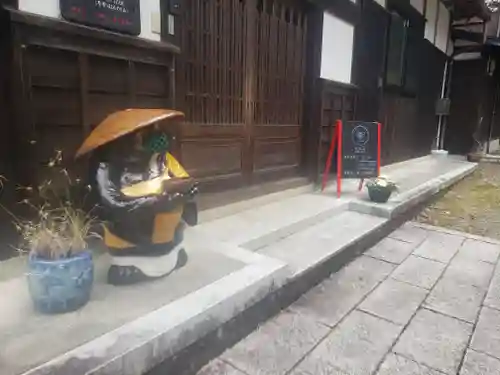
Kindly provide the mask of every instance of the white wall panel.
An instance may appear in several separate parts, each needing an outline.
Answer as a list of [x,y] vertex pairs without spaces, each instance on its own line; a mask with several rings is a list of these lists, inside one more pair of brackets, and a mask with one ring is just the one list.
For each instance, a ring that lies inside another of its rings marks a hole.
[[436,40],[435,44],[437,48],[446,53],[447,49],[447,44],[449,37],[450,14],[447,8],[441,3],[439,5],[439,10],[437,26],[436,33]]
[[346,83],[351,83],[351,76],[354,36],[354,26],[340,19],[332,14],[325,12],[324,15],[322,43],[321,66],[321,78]]
[[59,18],[60,16],[59,0],[19,0],[19,10],[40,15],[55,18]]
[[161,39],[161,34],[153,33],[152,22],[155,13],[160,13],[160,0],[141,0],[140,4],[141,10],[141,32],[140,37],[151,40],[160,41]]
[[434,44],[436,32],[436,24],[438,9],[438,0],[427,0],[426,16],[425,37]]
[[426,0],[410,0],[411,5],[422,14],[424,13],[424,1]]

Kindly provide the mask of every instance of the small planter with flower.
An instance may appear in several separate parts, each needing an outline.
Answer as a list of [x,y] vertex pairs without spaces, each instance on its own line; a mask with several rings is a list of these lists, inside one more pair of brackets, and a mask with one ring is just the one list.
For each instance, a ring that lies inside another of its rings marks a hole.
[[34,210],[34,215],[27,220],[14,217],[14,222],[21,236],[20,251],[28,253],[27,276],[29,291],[35,310],[47,314],[64,313],[79,309],[89,301],[93,284],[94,268],[92,253],[88,248],[88,240],[96,235],[92,230],[96,224],[94,219],[89,212],[79,208],[75,201],[71,199],[70,193],[74,187],[67,171],[61,167],[61,172],[66,178],[62,196],[59,188],[57,193],[51,189],[52,181],[48,180],[42,184],[36,189],[28,188],[34,196],[22,202]]
[[380,176],[372,180],[368,181],[366,185],[367,187],[370,200],[377,203],[386,203],[389,199],[392,193],[398,189],[396,184],[385,177]]

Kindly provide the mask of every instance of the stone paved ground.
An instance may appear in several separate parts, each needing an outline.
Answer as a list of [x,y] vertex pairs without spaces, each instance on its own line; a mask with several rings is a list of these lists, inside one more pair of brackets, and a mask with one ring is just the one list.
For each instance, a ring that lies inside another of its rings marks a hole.
[[500,242],[463,233],[412,223],[408,223],[305,295],[294,304],[202,369],[197,375],[440,375],[445,374],[476,375],[500,375],[500,267],[498,260],[500,253]]

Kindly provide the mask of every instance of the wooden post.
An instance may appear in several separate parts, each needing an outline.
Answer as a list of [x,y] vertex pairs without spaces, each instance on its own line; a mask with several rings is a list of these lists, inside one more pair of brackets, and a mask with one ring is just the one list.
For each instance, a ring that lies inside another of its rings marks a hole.
[[78,56],[79,62],[79,69],[80,103],[80,111],[82,132],[84,137],[88,136],[90,132],[90,127],[89,112],[88,92],[89,74],[88,59],[88,55],[84,53],[80,53]]
[[133,61],[128,61],[127,78],[128,82],[127,83],[128,96],[129,102],[129,106],[133,109],[136,105],[136,72],[135,65]]
[[306,172],[310,179],[315,182],[319,182],[320,174],[322,166],[320,161],[321,149],[322,108],[322,83],[320,78],[321,58],[321,47],[323,20],[323,11],[317,7],[311,4],[308,12],[306,54],[304,88],[303,135],[302,148],[302,161]]
[[257,7],[256,0],[248,0],[245,4],[245,28],[244,73],[244,92],[243,97],[244,101],[243,116],[245,122],[244,139],[243,168],[243,173],[244,179],[247,183],[251,183],[254,160],[254,148],[255,146],[253,141],[254,125],[255,99],[255,65],[256,37]]
[[381,160],[381,140],[382,132],[381,127],[382,127],[381,123],[377,123],[378,141],[378,146],[377,144],[378,149],[377,154],[377,176],[380,176]]
[[338,119],[338,126],[337,124],[338,130],[338,139],[337,158],[337,196],[339,199],[341,195],[342,175],[342,121]]

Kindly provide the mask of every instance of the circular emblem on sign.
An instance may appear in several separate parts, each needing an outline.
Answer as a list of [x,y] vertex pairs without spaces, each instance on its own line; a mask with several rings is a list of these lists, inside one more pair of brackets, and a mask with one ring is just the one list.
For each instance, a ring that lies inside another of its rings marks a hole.
[[364,146],[369,140],[369,132],[367,128],[365,126],[361,125],[357,125],[352,131],[352,138],[354,145],[359,146]]

